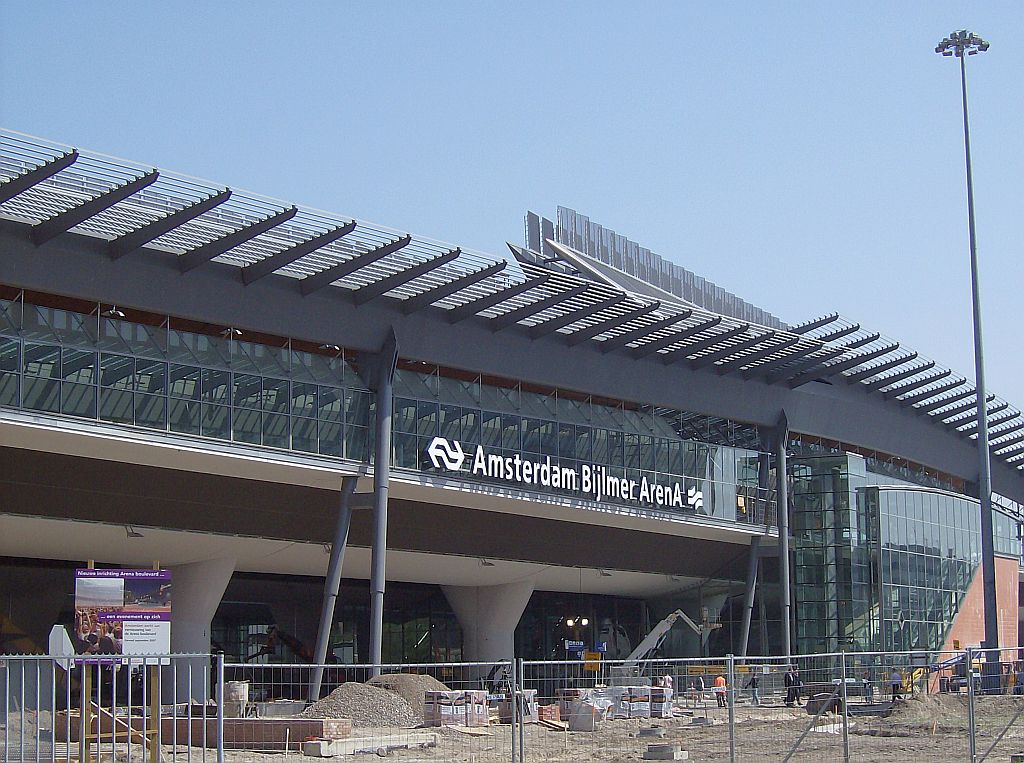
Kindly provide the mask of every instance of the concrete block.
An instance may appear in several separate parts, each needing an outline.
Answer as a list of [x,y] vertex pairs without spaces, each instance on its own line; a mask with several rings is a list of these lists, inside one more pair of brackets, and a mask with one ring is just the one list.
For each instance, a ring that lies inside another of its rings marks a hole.
[[647,751],[643,754],[642,758],[646,760],[689,760],[688,751],[681,750],[679,744],[656,744],[649,745]]

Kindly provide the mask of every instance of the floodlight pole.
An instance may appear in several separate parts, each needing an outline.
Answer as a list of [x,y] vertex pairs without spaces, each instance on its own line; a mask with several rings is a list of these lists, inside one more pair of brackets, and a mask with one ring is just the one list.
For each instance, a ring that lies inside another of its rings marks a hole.
[[940,43],[935,52],[948,56],[953,53],[960,61],[965,149],[966,175],[972,295],[978,430],[977,440],[979,463],[978,489],[979,493],[985,631],[986,662],[990,665],[999,661],[1000,656],[997,651],[999,644],[998,615],[991,492],[991,469],[985,381],[981,310],[974,210],[974,201],[969,128],[965,57],[988,50],[989,44],[969,31],[954,32]]

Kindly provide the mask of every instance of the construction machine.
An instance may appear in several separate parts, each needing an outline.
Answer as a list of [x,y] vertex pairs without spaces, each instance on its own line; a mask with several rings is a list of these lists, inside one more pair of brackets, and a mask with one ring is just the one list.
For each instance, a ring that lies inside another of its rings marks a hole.
[[643,661],[651,659],[661,646],[676,623],[681,620],[701,638],[702,651],[712,631],[721,627],[721,623],[712,617],[707,607],[701,609],[702,615],[700,625],[679,609],[671,613],[654,626],[648,634],[625,659],[621,665],[610,666],[610,678],[612,685],[635,685],[641,681],[642,665]]

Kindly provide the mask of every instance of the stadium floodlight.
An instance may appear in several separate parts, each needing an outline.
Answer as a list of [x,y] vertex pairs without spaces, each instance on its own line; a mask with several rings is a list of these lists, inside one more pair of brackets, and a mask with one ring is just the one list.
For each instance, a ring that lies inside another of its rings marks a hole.
[[[939,42],[936,52],[944,56],[954,55],[960,59],[961,86],[965,153],[970,259],[971,271],[978,431],[977,440],[979,463],[978,489],[980,506],[980,521],[984,602],[985,640],[983,646],[991,650],[999,648],[998,608],[996,592],[991,474],[991,458],[989,442],[988,402],[985,389],[980,297],[974,211],[974,201],[969,129],[965,55],[974,55],[989,48],[989,43],[968,30],[959,30]],[[988,651],[986,663],[986,679],[995,679],[994,673],[999,669],[999,653]]]

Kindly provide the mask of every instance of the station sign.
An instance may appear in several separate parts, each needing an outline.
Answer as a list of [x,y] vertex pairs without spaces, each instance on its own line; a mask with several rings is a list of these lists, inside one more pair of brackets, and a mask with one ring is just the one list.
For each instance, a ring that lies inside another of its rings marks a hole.
[[657,508],[689,508],[700,511],[703,507],[703,492],[697,488],[696,479],[689,485],[683,479],[661,482],[649,480],[645,474],[639,480],[611,475],[606,466],[597,464],[580,464],[578,468],[553,462],[550,456],[532,458],[518,453],[510,456],[503,453],[490,453],[481,445],[476,445],[471,454],[466,452],[459,441],[438,437],[432,439],[424,451],[434,468],[444,471],[466,473],[478,477],[574,493],[582,492],[596,502],[612,499]]

